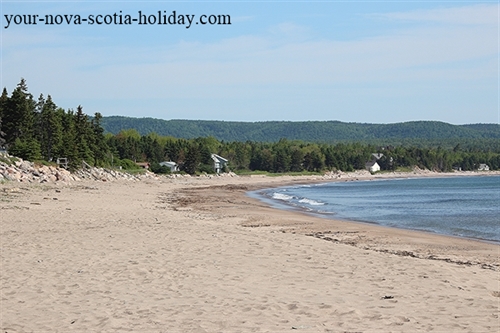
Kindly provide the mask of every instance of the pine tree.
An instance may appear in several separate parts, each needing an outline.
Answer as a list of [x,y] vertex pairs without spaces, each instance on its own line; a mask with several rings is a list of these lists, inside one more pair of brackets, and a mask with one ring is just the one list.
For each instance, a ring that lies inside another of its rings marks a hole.
[[0,97],[0,118],[3,118],[7,110],[9,100],[8,93],[6,88],[4,88]]
[[33,96],[29,93],[25,80],[21,78],[21,81],[13,92],[9,101],[8,113],[6,111],[6,116],[5,123],[7,138],[11,142],[15,141],[16,137],[26,141],[34,138],[35,104],[33,100]]
[[94,159],[94,166],[97,166],[99,162],[104,162],[104,161],[109,150],[109,147],[107,146],[104,134],[104,130],[101,125],[102,115],[99,113],[95,113],[94,117],[91,122],[92,129],[93,135],[93,146],[92,144]]
[[6,88],[4,88],[0,97],[0,148],[3,148],[6,142],[6,134],[3,130],[2,121],[3,123],[2,117],[3,119],[4,112],[6,112],[9,99],[8,94]]
[[[46,160],[50,161],[54,159],[54,157],[61,157],[59,154],[62,148],[62,143],[63,133],[61,113],[57,111],[57,107],[49,94],[47,98],[39,108],[41,107],[39,118],[40,127],[39,130],[39,140],[41,147],[43,156]],[[39,103],[40,105],[40,98]]]
[[38,142],[34,139],[23,139],[17,138],[9,149],[9,153],[14,156],[19,157],[23,159],[32,161],[41,159],[42,157],[40,151],[40,146]]
[[195,142],[193,142],[190,146],[186,155],[186,159],[183,165],[184,172],[185,171],[190,174],[195,174],[197,167],[200,162],[201,154],[200,156],[199,145]]
[[83,109],[80,104],[77,108],[77,112],[74,114],[75,120],[74,120],[76,136],[76,143],[78,155],[78,160],[84,160],[89,161],[93,159],[93,154],[90,148],[92,144],[92,130],[89,123],[87,115],[83,113]]
[[0,116],[0,150],[3,149],[4,146],[6,141],[4,137],[5,137],[5,133],[2,130],[2,119]]
[[76,140],[77,135],[75,127],[75,116],[72,110],[65,112],[61,109],[58,109],[58,113],[60,114],[62,121],[63,132],[62,139],[62,144],[60,152],[58,156],[61,157],[67,158],[69,163],[70,169],[75,169],[81,166],[81,161],[79,158],[77,149]]
[[[22,158],[31,160],[41,158],[40,145],[35,136],[35,103],[32,96],[29,92],[25,80],[21,80],[8,101],[4,121],[5,131],[7,143],[14,147],[9,148],[10,153]],[[17,149],[14,146],[19,145]]]

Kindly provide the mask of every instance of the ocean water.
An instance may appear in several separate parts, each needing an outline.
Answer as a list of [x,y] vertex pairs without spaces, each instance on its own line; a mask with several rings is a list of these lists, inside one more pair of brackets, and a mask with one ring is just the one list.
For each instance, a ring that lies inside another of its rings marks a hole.
[[380,224],[386,226],[432,232],[447,235],[500,242],[500,176],[470,176],[465,177],[425,178],[391,179],[341,182],[331,182],[322,184],[290,186],[256,191],[249,193],[250,196],[256,197],[279,209],[298,209],[328,218]]

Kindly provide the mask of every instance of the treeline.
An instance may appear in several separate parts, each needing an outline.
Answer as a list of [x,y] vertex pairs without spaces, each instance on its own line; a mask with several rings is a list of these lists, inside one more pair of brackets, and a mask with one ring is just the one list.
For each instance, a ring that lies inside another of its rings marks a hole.
[[382,170],[393,170],[417,166],[423,169],[439,171],[451,171],[454,167],[464,170],[476,170],[480,164],[486,164],[492,169],[500,169],[500,151],[464,150],[457,144],[453,149],[381,146],[368,145],[354,142],[333,144],[308,143],[303,141],[282,139],[274,143],[252,142],[254,141],[241,142],[237,141],[229,142],[220,141],[212,137],[189,139],[184,139],[160,136],[153,133],[142,137],[136,130],[125,130],[116,135],[107,134],[107,143],[114,155],[122,159],[148,161],[152,163],[167,160],[176,161],[187,173],[211,172],[212,168],[211,152],[228,158],[230,167],[233,171],[264,171],[277,173],[290,172],[320,172],[330,170],[352,171],[365,168],[366,162],[372,160],[372,153],[380,153],[384,155],[378,162]]
[[163,161],[175,161],[182,171],[191,174],[203,172],[213,173],[213,162],[210,155],[214,153],[229,159],[229,169],[236,171],[262,171],[278,173],[289,172],[321,172],[329,170],[351,171],[365,168],[365,163],[371,159],[373,153],[380,153],[384,155],[378,162],[383,170],[395,170],[401,168],[417,166],[430,170],[443,171],[450,171],[454,168],[465,170],[473,170],[483,163],[495,170],[500,169],[500,148],[478,148],[464,147],[456,143],[453,148],[379,145],[356,142],[330,143],[309,142],[284,138],[274,142],[263,142],[247,140],[225,141],[209,136],[188,139],[160,135],[153,133],[142,135],[135,129],[122,130],[116,134],[104,133],[101,114],[97,113],[92,117],[85,115],[81,106],[77,107],[76,111],[63,109],[56,106],[50,95],[45,98],[42,94],[36,101],[28,91],[25,80],[22,79],[11,95],[4,89],[0,99],[0,146],[6,145],[10,154],[29,160],[54,161],[58,158],[68,158],[71,168],[79,168],[83,160],[96,166],[121,167],[127,169],[138,168],[135,162],[149,162],[154,172],[168,172],[167,167],[161,167],[159,163]]
[[82,106],[78,106],[76,111],[63,109],[56,106],[50,95],[46,98],[41,94],[36,101],[29,92],[25,81],[23,78],[9,97],[5,87],[0,98],[0,146],[6,145],[10,154],[32,161],[37,160],[54,161],[59,157],[64,157],[69,160],[71,169],[81,166],[81,161],[84,160],[95,165],[102,165],[107,162],[106,155],[108,149],[104,135],[104,131],[100,123],[102,116],[97,112],[94,117],[90,118],[83,112]]
[[300,140],[308,142],[335,143],[356,141],[358,142],[412,146],[439,146],[452,148],[457,144],[456,139],[460,140],[461,146],[484,146],[498,143],[500,138],[500,124],[490,124],[454,125],[436,121],[415,121],[403,123],[385,124],[348,123],[337,121],[304,121],[300,122],[282,121],[248,122],[215,121],[199,120],[167,120],[148,118],[134,118],[118,116],[103,117],[102,124],[106,132],[116,134],[125,129],[136,129],[142,136],[153,132],[163,136],[170,136],[188,139],[212,136],[219,140],[234,141],[276,142],[285,137],[291,140]]

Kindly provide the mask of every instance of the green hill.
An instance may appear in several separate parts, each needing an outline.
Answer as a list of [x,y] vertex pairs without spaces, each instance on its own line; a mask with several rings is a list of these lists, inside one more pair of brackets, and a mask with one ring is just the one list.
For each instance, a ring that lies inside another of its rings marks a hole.
[[163,136],[170,136],[187,139],[191,138],[212,136],[219,140],[230,141],[246,141],[275,142],[282,138],[315,142],[364,141],[371,141],[388,140],[392,142],[402,142],[415,139],[431,141],[457,139],[500,139],[500,124],[484,124],[454,125],[442,122],[432,121],[418,121],[388,124],[346,123],[338,121],[312,121],[302,122],[280,121],[252,122],[237,122],[194,120],[166,120],[151,118],[137,118],[118,116],[111,116],[102,118],[102,126],[108,132],[115,134],[125,129],[136,129],[142,136],[154,132]]

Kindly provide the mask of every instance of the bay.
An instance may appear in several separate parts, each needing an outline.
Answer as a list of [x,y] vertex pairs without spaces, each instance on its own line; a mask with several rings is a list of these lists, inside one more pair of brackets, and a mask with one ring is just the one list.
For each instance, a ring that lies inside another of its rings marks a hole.
[[291,186],[253,191],[250,195],[258,198],[277,208],[284,209],[298,209],[327,218],[373,223],[392,227],[425,231],[454,236],[500,242],[500,176],[462,176],[458,177],[390,179],[383,179],[362,181],[334,182],[319,184]]

